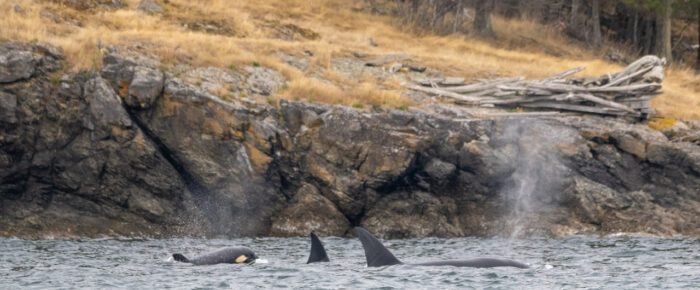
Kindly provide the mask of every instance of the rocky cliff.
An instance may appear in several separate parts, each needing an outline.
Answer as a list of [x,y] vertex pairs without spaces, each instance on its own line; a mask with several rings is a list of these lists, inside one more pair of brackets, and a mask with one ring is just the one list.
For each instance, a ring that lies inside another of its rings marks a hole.
[[222,100],[152,66],[112,52],[105,57],[103,70],[63,74],[61,50],[40,44],[0,44],[0,235],[32,237],[87,235],[169,236],[173,235],[278,236],[306,235],[311,229],[323,235],[348,235],[351,227],[360,225],[385,238],[485,235],[639,232],[661,235],[700,235],[700,125],[691,121],[662,132],[644,125],[591,116],[569,116],[538,118],[459,118],[459,110],[442,104],[409,111],[377,109],[370,112],[344,107],[284,101],[275,106]]

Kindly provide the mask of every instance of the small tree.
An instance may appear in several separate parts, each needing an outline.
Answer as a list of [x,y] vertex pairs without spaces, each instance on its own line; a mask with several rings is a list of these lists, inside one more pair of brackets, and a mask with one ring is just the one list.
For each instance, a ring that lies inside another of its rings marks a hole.
[[492,26],[491,19],[491,13],[493,12],[495,4],[494,0],[476,0],[475,3],[474,33],[479,36],[486,37],[495,37],[495,33]]
[[[677,16],[688,22],[692,21],[696,21],[698,25],[698,40],[700,43],[700,0],[676,0],[675,5],[675,11],[678,11]],[[697,55],[695,67],[696,72],[700,74],[700,44],[697,49]]]
[[600,0],[592,0],[591,4],[592,6],[592,37],[591,41],[594,47],[599,48],[601,45],[602,40],[601,39],[600,14]]
[[632,6],[651,11],[656,15],[656,38],[654,42],[654,51],[658,56],[666,58],[668,62],[672,62],[671,29],[671,23],[673,12],[673,5],[675,0],[621,0],[625,3]]

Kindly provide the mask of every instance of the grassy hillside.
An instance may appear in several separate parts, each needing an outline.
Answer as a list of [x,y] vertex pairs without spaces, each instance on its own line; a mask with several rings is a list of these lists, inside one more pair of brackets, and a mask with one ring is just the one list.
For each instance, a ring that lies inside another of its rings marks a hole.
[[[362,10],[362,1],[328,0],[171,0],[163,3],[164,13],[149,15],[137,10],[139,0],[124,0],[125,7],[118,9],[76,7],[66,4],[71,1],[10,0],[0,2],[0,41],[43,41],[62,46],[68,59],[69,69],[100,67],[105,45],[116,45],[151,54],[168,66],[183,63],[199,66],[208,65],[234,69],[255,63],[273,68],[284,74],[291,82],[276,97],[302,99],[328,103],[398,106],[412,105],[411,100],[400,96],[399,79],[347,78],[332,70],[331,58],[352,57],[353,52],[367,52],[370,57],[399,52],[409,53],[413,60],[451,76],[461,76],[469,78],[501,76],[525,76],[529,78],[540,78],[579,66],[588,67],[580,76],[595,76],[621,70],[622,66],[604,61],[589,51],[569,42],[555,27],[543,27],[533,22],[494,18],[494,27],[500,38],[489,42],[458,36],[445,37],[404,32],[391,17],[371,15]],[[656,98],[652,104],[664,117],[700,120],[700,78],[689,70],[671,67],[667,71],[667,79],[664,83],[665,94]],[[306,50],[312,52],[310,67],[305,72],[288,65],[278,57],[279,52],[302,56]],[[14,12],[15,5],[22,6],[22,13]],[[373,39],[379,46],[370,46],[369,38]]]

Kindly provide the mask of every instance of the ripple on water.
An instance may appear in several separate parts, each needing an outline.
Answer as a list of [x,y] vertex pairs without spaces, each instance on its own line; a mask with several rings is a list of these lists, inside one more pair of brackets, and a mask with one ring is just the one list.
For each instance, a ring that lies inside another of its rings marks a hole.
[[[700,240],[696,238],[675,238],[670,239],[622,236],[602,237],[575,236],[564,238],[535,238],[510,240],[501,238],[476,238],[392,240],[386,242],[397,257],[407,262],[467,258],[480,256],[503,257],[522,261],[533,266],[525,270],[512,268],[482,269],[447,267],[435,267],[425,268],[403,265],[367,269],[361,244],[356,239],[322,238],[332,262],[306,265],[310,243],[306,238],[204,239],[139,239],[119,238],[56,240],[42,240],[0,239],[0,251],[3,263],[0,263],[0,283],[3,289],[27,288],[175,288],[198,289],[301,288],[319,289],[344,288],[394,289],[399,288],[505,288],[620,288],[625,289],[661,287],[666,288],[693,288],[700,284]],[[222,247],[244,245],[253,248],[267,264],[195,266],[172,261],[171,254],[177,252],[192,256]]]

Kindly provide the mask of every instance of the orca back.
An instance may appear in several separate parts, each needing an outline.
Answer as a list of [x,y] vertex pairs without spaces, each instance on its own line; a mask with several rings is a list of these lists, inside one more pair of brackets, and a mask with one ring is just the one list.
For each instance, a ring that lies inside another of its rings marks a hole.
[[233,264],[244,263],[248,264],[253,262],[258,258],[250,248],[244,247],[227,247],[211,252],[202,255],[191,259],[188,259],[183,256],[178,254],[174,255],[174,258],[179,261],[183,258],[193,265],[209,265],[225,263],[226,264]]
[[325,250],[321,242],[317,236],[312,232],[310,233],[311,245],[311,249],[309,257],[307,264],[318,262],[329,262],[329,259]]
[[403,264],[385,247],[384,247],[380,241],[366,230],[360,227],[356,227],[355,230],[359,238],[362,243],[364,249],[368,267],[376,267],[392,265]]

